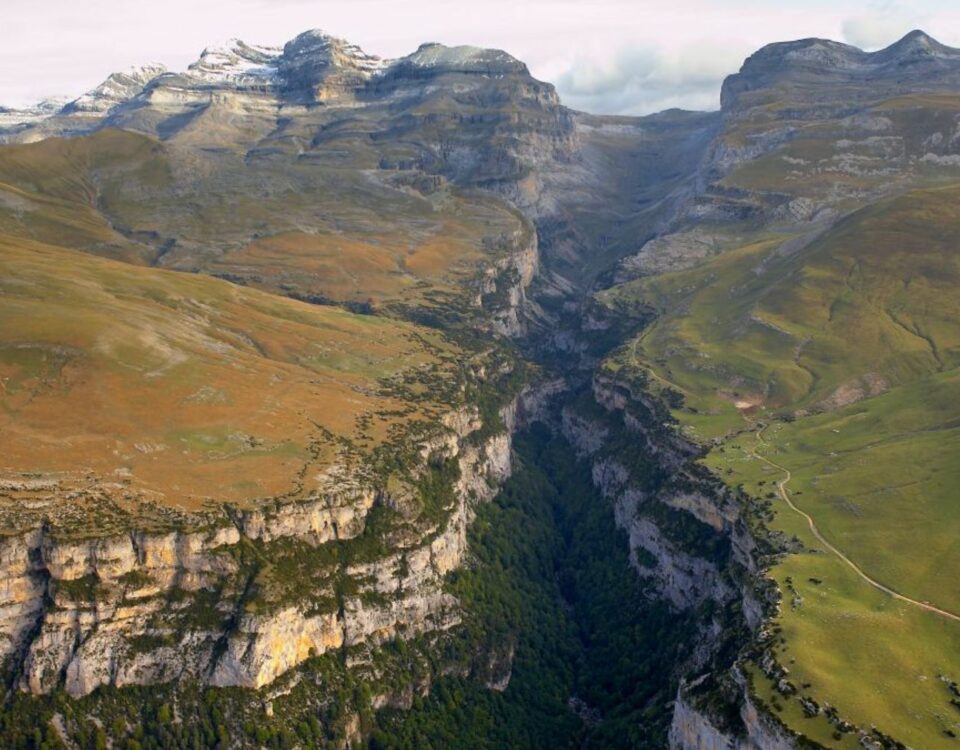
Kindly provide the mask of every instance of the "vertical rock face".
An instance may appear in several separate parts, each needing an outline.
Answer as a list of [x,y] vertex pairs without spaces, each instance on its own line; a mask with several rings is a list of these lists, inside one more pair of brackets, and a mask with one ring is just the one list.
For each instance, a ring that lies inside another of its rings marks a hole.
[[528,321],[533,311],[527,295],[527,290],[539,271],[539,250],[535,231],[531,230],[527,232],[520,232],[506,240],[512,247],[506,256],[487,269],[481,284],[479,302],[490,314],[492,329],[504,337],[516,338],[526,334]]
[[674,713],[669,735],[669,750],[795,750],[797,745],[794,738],[768,718],[759,714],[748,698],[744,700],[741,711],[744,733],[733,737],[729,732],[718,729],[707,715],[693,707],[681,689],[674,706]]
[[[673,476],[669,480],[652,485],[638,478],[628,466],[629,458],[607,450],[608,443],[615,442],[617,433],[626,433],[639,447],[650,438],[642,433],[641,422],[627,412],[629,401],[608,394],[605,386],[598,386],[602,401],[608,402],[613,421],[592,419],[566,411],[564,415],[564,433],[581,454],[591,459],[594,483],[613,504],[616,522],[628,534],[631,561],[637,574],[652,584],[656,596],[664,599],[680,610],[690,609],[706,601],[726,603],[737,596],[737,586],[726,568],[730,555],[721,551],[733,546],[731,540],[738,517],[736,507],[710,494],[710,489],[693,493],[682,476],[683,461],[662,442],[659,454],[639,448],[639,453],[646,453],[644,460],[666,466]],[[700,551],[680,542],[674,528],[693,524],[699,536],[709,541]]]
[[[627,533],[631,564],[652,598],[666,601],[676,610],[698,618],[698,643],[686,661],[675,666],[681,684],[673,711],[669,740],[671,750],[784,750],[795,747],[792,737],[754,707],[743,680],[736,681],[734,701],[742,714],[732,727],[712,717],[710,709],[701,710],[684,676],[736,674],[732,657],[762,620],[762,610],[754,592],[754,576],[758,570],[755,545],[743,517],[743,510],[725,487],[697,464],[698,450],[673,429],[658,403],[629,384],[602,373],[593,377],[592,392],[594,407],[568,406],[563,412],[563,431],[579,452],[591,462],[594,485],[612,502],[616,523]],[[701,676],[690,685],[695,688],[707,678]]]
[[[148,684],[188,678],[218,686],[262,687],[311,656],[346,646],[382,643],[398,636],[445,629],[459,622],[458,602],[443,590],[443,577],[464,562],[466,533],[475,503],[488,499],[511,472],[510,432],[496,434],[476,445],[468,438],[481,425],[476,418],[453,418],[450,434],[424,446],[425,455],[434,455],[441,446],[458,465],[452,505],[436,532],[397,546],[394,552],[347,565],[337,575],[352,584],[335,595],[333,578],[325,577],[322,565],[312,570],[315,580],[292,581],[300,600],[255,602],[251,594],[265,570],[245,567],[241,550],[255,543],[268,558],[291,544],[309,553],[333,542],[359,538],[378,496],[372,491],[355,490],[314,500],[231,514],[232,523],[195,531],[148,532],[134,529],[122,536],[74,541],[58,538],[44,527],[6,538],[0,545],[0,658],[13,661],[21,689],[43,694],[62,684],[72,696],[84,695],[101,685]],[[513,426],[516,408],[512,406],[506,420]]]

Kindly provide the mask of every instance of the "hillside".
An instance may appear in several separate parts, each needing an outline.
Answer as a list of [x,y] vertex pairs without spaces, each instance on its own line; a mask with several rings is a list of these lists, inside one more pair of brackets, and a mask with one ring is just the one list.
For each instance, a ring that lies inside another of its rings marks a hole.
[[0,669],[0,745],[29,750],[252,748],[604,748],[752,750],[954,748],[960,736],[960,597],[956,591],[960,430],[960,53],[918,31],[876,53],[817,38],[763,47],[723,84],[721,112],[616,117],[574,112],[507,51],[430,43],[390,61],[317,30],[275,48],[235,40],[207,49],[182,72],[151,66],[115,74],[74,101],[0,113]]
[[[760,699],[781,711],[786,724],[828,746],[839,741],[829,723],[804,719],[802,700],[835,707],[843,719],[855,725],[871,724],[915,747],[948,747],[953,725],[950,683],[957,671],[960,603],[948,581],[956,565],[951,544],[958,531],[951,504],[960,480],[956,473],[960,313],[955,304],[960,265],[955,207],[960,192],[943,167],[950,159],[906,157],[902,151],[874,155],[828,171],[800,158],[817,144],[821,165],[830,151],[851,150],[851,142],[826,139],[841,124],[819,110],[788,142],[733,167],[718,184],[749,190],[752,197],[787,191],[827,214],[804,224],[775,213],[772,221],[751,213],[723,226],[720,233],[743,244],[686,264],[693,267],[629,280],[598,295],[612,314],[652,315],[656,320],[605,364],[611,374],[635,371],[671,401],[682,432],[710,450],[704,461],[732,487],[744,489],[772,511],[770,529],[796,541],[798,553],[775,559],[771,572],[784,595],[773,619],[777,633],[774,662],[762,647],[750,672]],[[902,118],[886,120],[899,150],[947,121],[954,97],[910,95],[896,104]],[[755,113],[729,94],[728,133],[743,129]],[[891,599],[854,571],[854,565],[869,578],[921,604]],[[856,163],[858,190],[831,202]],[[853,118],[876,117],[891,107],[867,101]],[[833,550],[813,536],[801,511],[809,516]],[[753,101],[780,95],[761,87],[749,95]],[[850,694],[852,684],[872,685],[869,693]],[[798,510],[787,506],[777,486],[784,479],[787,496]],[[795,93],[791,94],[822,105],[815,92]],[[805,85],[834,89],[814,75]],[[925,135],[924,148],[947,141]],[[925,610],[922,603],[945,611],[947,616]],[[759,64],[750,60],[740,77]]]
[[455,405],[435,385],[421,403],[394,394],[390,382],[456,383],[458,349],[431,331],[375,317],[295,302],[207,278],[89,259],[67,250],[6,237],[0,240],[4,293],[0,305],[5,326],[0,346],[4,386],[2,444],[8,491],[18,483],[56,488],[56,495],[100,493],[187,510],[199,510],[205,502],[251,503],[265,497],[303,498],[321,488],[325,469],[394,441],[417,421],[435,420]]

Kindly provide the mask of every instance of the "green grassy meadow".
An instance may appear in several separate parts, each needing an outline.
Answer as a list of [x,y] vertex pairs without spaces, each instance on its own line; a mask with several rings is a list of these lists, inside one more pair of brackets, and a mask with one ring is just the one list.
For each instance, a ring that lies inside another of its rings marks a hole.
[[[960,714],[948,685],[960,676],[960,623],[894,598],[872,587],[813,537],[804,518],[787,507],[776,491],[784,473],[756,458],[757,453],[790,470],[792,477],[786,488],[796,506],[813,517],[823,536],[873,579],[913,599],[959,614],[960,518],[960,217],[955,210],[960,188],[954,186],[916,191],[857,211],[811,242],[783,245],[786,237],[765,236],[689,270],[638,280],[603,293],[600,299],[616,311],[651,304],[659,317],[639,338],[616,354],[607,367],[644,369],[653,389],[679,391],[685,399],[674,412],[686,434],[712,447],[704,461],[730,484],[770,503],[774,513],[770,528],[800,542],[800,551],[783,557],[769,571],[783,593],[776,656],[802,695],[835,707],[843,719],[861,727],[873,726],[915,748],[954,748],[960,731]],[[798,699],[780,696],[757,671],[753,687],[790,727],[828,746],[850,747],[825,720],[806,718]],[[761,442],[754,433],[767,422]]]

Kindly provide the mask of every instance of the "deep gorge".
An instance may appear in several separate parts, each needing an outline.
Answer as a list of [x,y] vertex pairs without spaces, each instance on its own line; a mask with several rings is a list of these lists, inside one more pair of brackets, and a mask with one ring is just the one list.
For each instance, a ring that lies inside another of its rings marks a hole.
[[[98,698],[101,719],[111,726],[124,726],[128,748],[219,747],[224,742],[256,740],[270,747],[317,746],[369,734],[371,748],[663,747],[670,722],[679,664],[689,657],[695,631],[695,617],[678,615],[664,602],[650,601],[640,579],[630,574],[626,534],[615,527],[610,505],[594,487],[587,464],[579,460],[566,440],[539,423],[515,438],[518,469],[492,501],[481,506],[469,533],[471,561],[448,578],[449,590],[463,602],[464,624],[433,659],[460,665],[454,674],[431,676],[429,665],[398,679],[393,690],[408,704],[375,712],[370,703],[371,687],[353,679],[338,655],[321,657],[301,667],[303,673],[322,675],[326,685],[340,683],[322,725],[297,714],[297,691],[274,702],[272,719],[260,716],[255,723],[242,720],[255,696],[238,689],[219,694],[197,687],[174,696],[168,688],[106,688]],[[0,735],[6,748],[34,747],[34,732],[20,732],[25,714],[83,710],[85,699],[74,708],[65,694],[44,697],[16,695],[0,715]],[[428,638],[410,643],[401,640],[385,646],[386,659],[409,664],[432,647]],[[101,747],[100,731],[88,720],[73,737],[81,747]]]

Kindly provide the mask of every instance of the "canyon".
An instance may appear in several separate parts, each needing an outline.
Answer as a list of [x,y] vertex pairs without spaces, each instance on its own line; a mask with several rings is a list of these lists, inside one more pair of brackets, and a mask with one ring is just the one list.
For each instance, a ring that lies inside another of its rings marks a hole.
[[[639,605],[611,640],[646,633],[637,662],[649,685],[626,719],[573,693],[562,697],[563,742],[610,742],[682,750],[829,747],[897,748],[951,740],[952,644],[943,647],[934,714],[901,737],[884,712],[819,684],[819,663],[808,683],[793,678],[783,629],[821,577],[779,572],[783,563],[828,557],[781,519],[743,444],[761,423],[796,429],[876,404],[960,366],[953,309],[930,310],[926,290],[948,300],[957,277],[950,242],[902,281],[900,248],[835,265],[880,233],[870,221],[897,212],[950,238],[949,198],[960,160],[960,53],[917,31],[879,53],[817,39],[769,45],[724,83],[721,112],[615,117],[573,112],[521,62],[502,51],[426,44],[405,57],[384,61],[321,31],[307,31],[278,49],[232,41],[207,50],[182,73],[152,65],[118,74],[73,102],[0,113],[0,249],[5,253],[0,354],[7,418],[0,475],[0,644],[10,705],[0,726],[10,744],[40,730],[48,747],[86,747],[102,736],[116,747],[389,746],[452,685],[508,714],[538,634],[503,625],[472,547],[514,493],[545,484],[529,444],[553,446],[585,473],[609,526],[597,559],[620,564]],[[564,550],[577,548],[563,514],[586,513],[557,485],[519,517],[559,547],[541,590],[571,624],[595,600],[565,590]],[[117,418],[101,428],[54,418],[80,409],[89,383],[102,379],[113,389],[96,396]],[[860,293],[889,313],[862,336],[837,316],[857,307]],[[569,669],[590,693],[595,643],[581,633],[580,654]],[[824,303],[808,290],[833,272],[845,289]],[[172,426],[142,413],[147,398],[185,416]],[[492,549],[504,568],[524,554],[511,537]],[[93,289],[110,314],[91,316],[81,302]],[[85,311],[70,323],[55,301]],[[586,614],[582,632],[607,632]],[[556,746],[546,734],[522,746]],[[812,324],[796,312],[825,309]]]

